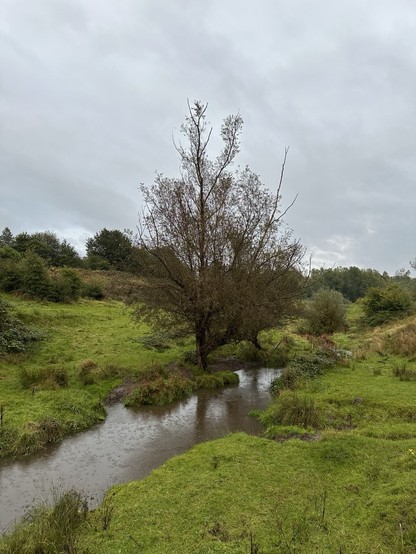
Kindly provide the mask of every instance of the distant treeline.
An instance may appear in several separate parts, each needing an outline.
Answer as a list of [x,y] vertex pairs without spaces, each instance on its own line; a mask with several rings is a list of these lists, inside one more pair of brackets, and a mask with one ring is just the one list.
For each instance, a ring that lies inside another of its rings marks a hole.
[[[82,292],[82,284],[77,274],[69,269],[80,268],[95,270],[115,270],[142,275],[148,271],[152,263],[150,255],[138,246],[131,231],[109,230],[105,228],[86,240],[86,257],[81,257],[73,246],[65,240],[60,240],[56,234],[50,231],[31,233],[24,232],[14,235],[7,226],[0,235],[0,290],[7,291],[19,290],[34,296],[57,301],[64,301],[77,298]],[[323,269],[313,269],[308,277],[309,284],[305,288],[309,296],[322,289],[339,291],[347,300],[353,302],[365,296],[369,289],[383,287],[395,282],[416,297],[416,280],[410,276],[410,271],[400,270],[393,276],[370,269],[362,269],[354,266]],[[91,295],[100,295],[98,291],[91,291]],[[54,273],[50,268],[59,268]]]

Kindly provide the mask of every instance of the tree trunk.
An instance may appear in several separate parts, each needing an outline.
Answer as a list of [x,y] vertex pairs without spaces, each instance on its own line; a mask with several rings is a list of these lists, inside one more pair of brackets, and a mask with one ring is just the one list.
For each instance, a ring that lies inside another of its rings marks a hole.
[[208,372],[208,362],[207,358],[208,358],[209,351],[207,347],[206,332],[205,326],[201,323],[197,323],[195,331],[196,340],[196,344],[197,362],[198,367],[207,372]]

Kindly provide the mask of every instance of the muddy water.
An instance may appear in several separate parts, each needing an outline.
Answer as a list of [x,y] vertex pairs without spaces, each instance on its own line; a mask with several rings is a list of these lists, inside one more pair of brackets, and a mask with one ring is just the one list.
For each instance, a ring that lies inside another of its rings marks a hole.
[[30,506],[50,498],[51,490],[65,490],[73,487],[86,493],[90,498],[90,505],[98,503],[107,489],[114,484],[142,478],[169,458],[188,449],[197,443],[223,436],[231,431],[243,431],[253,434],[260,433],[261,427],[257,420],[247,414],[253,409],[265,407],[269,400],[268,388],[277,371],[272,369],[239,370],[240,384],[217,391],[201,391],[187,399],[166,406],[141,408],[136,411],[126,409],[120,404],[109,407],[105,422],[87,431],[66,439],[61,444],[54,446],[27,460],[0,467],[0,532],[4,531],[23,516]]

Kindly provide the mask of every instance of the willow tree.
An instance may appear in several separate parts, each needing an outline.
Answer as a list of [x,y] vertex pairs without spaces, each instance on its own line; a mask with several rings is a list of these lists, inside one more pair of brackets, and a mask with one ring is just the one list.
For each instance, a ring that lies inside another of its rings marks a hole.
[[231,167],[239,150],[239,139],[243,123],[240,115],[231,115],[225,119],[221,128],[222,150],[214,160],[210,159],[207,152],[212,132],[206,120],[207,105],[194,101],[181,128],[181,133],[186,140],[175,144],[180,160],[181,171],[177,178],[170,178],[158,173],[152,186],[141,186],[145,206],[139,222],[139,244],[149,254],[144,283],[139,292],[138,317],[159,327],[178,328],[195,336],[198,365],[206,371],[208,355],[217,348],[232,341],[248,340],[258,346],[258,333],[274,326],[290,313],[301,292],[299,269],[304,250],[281,220],[287,210],[281,210],[281,189],[287,151],[285,153],[276,194],[272,194],[264,188],[258,176],[247,167],[232,171]]

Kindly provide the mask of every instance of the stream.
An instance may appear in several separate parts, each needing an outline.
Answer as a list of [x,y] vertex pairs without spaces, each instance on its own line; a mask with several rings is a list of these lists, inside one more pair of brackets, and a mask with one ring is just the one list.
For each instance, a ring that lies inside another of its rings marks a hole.
[[269,384],[279,370],[262,368],[239,370],[240,384],[217,390],[202,390],[183,400],[164,406],[146,406],[136,410],[126,409],[121,403],[108,407],[106,420],[90,429],[70,437],[23,461],[0,465],[0,533],[10,529],[33,505],[50,500],[53,491],[63,491],[73,487],[88,495],[90,508],[97,505],[109,487],[115,484],[143,478],[170,458],[191,448],[194,444],[224,436],[229,432],[242,431],[251,434],[260,434],[262,427],[256,418],[248,415],[251,410],[265,408],[270,399]]

